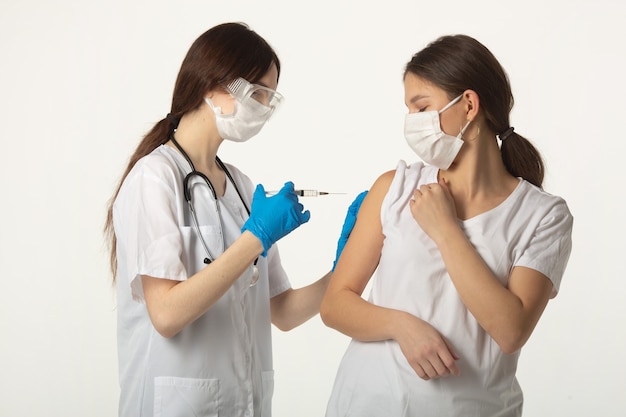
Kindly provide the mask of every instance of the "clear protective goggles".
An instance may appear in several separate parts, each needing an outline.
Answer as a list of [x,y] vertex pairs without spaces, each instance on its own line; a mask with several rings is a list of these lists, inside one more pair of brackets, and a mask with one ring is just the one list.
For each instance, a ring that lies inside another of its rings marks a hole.
[[239,77],[226,86],[227,91],[237,100],[242,104],[248,100],[253,99],[264,106],[269,108],[272,113],[278,108],[283,100],[283,96],[276,91],[261,85],[250,83],[246,79]]

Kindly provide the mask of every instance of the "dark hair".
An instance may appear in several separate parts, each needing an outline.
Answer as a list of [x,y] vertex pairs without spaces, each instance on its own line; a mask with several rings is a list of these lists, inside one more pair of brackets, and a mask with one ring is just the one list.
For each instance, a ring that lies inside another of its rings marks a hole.
[[178,122],[183,115],[200,108],[207,92],[223,88],[234,79],[241,77],[252,83],[258,82],[274,64],[277,68],[280,76],[280,62],[273,48],[259,35],[243,23],[224,23],[209,29],[194,41],[182,63],[174,88],[170,113],[156,124],[142,139],[132,156],[109,203],[104,231],[109,243],[110,257],[110,265],[113,275],[113,283],[116,279],[117,260],[116,251],[116,236],[113,228],[112,207],[124,180],[138,160],[150,153],[159,146],[167,142],[171,133],[177,126]]
[[466,35],[451,35],[441,37],[413,56],[406,66],[404,74],[412,73],[436,85],[445,91],[451,100],[469,88],[478,94],[487,125],[496,133],[504,136],[501,146],[501,154],[505,167],[511,175],[522,178],[541,188],[544,175],[544,166],[540,153],[527,139],[513,131],[509,131],[509,114],[514,104],[514,100],[507,74],[495,57],[486,47],[476,40]]

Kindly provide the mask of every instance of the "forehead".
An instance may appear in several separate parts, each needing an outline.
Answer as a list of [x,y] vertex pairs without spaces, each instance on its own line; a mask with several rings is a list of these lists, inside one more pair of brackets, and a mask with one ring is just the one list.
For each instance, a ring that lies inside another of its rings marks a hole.
[[446,94],[445,92],[439,87],[427,80],[409,72],[406,75],[404,80],[405,94],[405,98],[407,102],[415,101],[423,97],[438,97]]

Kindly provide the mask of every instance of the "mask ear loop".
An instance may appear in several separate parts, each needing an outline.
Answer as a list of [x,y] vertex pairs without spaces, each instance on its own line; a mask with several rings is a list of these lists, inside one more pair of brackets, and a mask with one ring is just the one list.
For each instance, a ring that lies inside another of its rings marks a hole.
[[468,127],[472,121],[468,121],[466,125],[463,127],[461,129],[458,137],[466,142],[472,142],[476,140],[480,135],[480,126],[477,126],[477,133],[474,138],[467,140],[463,139],[463,136]]
[[445,106],[440,110],[437,112],[440,114],[442,113],[458,102],[459,102],[463,95],[462,94],[458,96],[451,101]]

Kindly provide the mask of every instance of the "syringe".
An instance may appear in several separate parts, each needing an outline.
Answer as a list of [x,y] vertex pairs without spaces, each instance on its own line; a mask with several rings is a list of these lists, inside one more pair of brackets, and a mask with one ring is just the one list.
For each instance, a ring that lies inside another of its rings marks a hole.
[[[337,193],[321,191],[309,189],[298,189],[294,190],[296,195],[303,197],[315,197],[323,195],[340,194],[346,194],[344,193]],[[267,196],[268,195],[274,195],[278,193],[278,191],[266,191]]]

